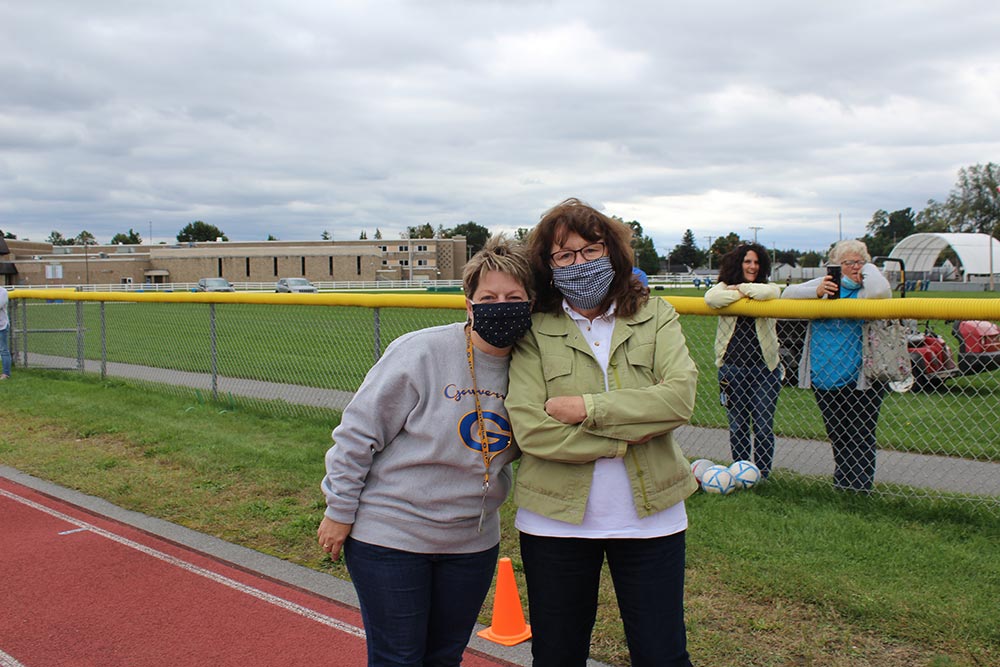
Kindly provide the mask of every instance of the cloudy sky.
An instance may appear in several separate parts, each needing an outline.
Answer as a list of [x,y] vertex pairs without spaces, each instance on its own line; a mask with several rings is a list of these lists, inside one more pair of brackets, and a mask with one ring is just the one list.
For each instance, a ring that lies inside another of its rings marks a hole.
[[692,228],[699,246],[731,231],[782,248],[823,249],[840,236],[859,236],[876,209],[924,208],[928,199],[946,199],[960,167],[1000,160],[1000,4],[991,0],[738,1],[444,0],[242,0],[0,0],[0,230],[43,241],[53,229],[70,238],[85,229],[104,242],[131,227],[147,241],[172,241],[183,226],[199,219],[221,228],[231,240],[317,240],[325,230],[336,239],[356,239],[363,230],[396,239],[410,225],[454,226],[472,219],[496,232],[532,226],[547,208],[573,195],[625,220],[638,220],[664,255]]

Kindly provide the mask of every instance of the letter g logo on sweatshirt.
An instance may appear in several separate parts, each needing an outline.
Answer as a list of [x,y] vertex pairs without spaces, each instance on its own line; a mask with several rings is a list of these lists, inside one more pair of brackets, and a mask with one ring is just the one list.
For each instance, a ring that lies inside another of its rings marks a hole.
[[[511,427],[509,421],[503,416],[494,412],[484,410],[483,415],[488,443],[488,453],[491,458],[509,447],[512,439]],[[468,413],[463,417],[458,426],[459,435],[465,446],[477,452],[482,452],[482,447],[479,438],[479,431],[476,411]]]

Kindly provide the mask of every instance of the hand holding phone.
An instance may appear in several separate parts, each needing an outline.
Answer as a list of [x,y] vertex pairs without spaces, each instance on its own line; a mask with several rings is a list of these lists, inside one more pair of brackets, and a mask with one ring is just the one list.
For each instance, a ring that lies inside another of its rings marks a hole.
[[827,275],[831,277],[836,289],[833,293],[827,293],[827,299],[838,299],[840,291],[842,271],[842,267],[839,265],[827,265]]

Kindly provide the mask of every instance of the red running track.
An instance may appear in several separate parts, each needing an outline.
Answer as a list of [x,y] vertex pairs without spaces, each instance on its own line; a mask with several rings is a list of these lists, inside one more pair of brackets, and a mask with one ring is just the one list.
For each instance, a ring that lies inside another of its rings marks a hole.
[[[0,667],[76,667],[211,666],[225,667],[327,665],[350,667],[367,664],[359,611],[337,602],[255,574],[0,478]],[[463,665],[478,667],[510,664],[467,651]]]

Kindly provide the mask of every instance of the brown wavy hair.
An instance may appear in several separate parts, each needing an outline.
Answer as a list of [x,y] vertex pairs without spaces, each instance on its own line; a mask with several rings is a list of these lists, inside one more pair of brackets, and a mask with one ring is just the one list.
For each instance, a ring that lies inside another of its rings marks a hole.
[[721,261],[718,276],[718,280],[728,285],[737,285],[745,282],[743,275],[742,262],[749,251],[754,251],[758,257],[759,269],[755,282],[764,283],[769,281],[771,270],[771,259],[766,249],[761,244],[744,242],[728,253],[724,255]]
[[534,310],[538,312],[559,312],[564,295],[554,286],[550,257],[553,245],[561,245],[569,235],[574,232],[589,242],[604,241],[615,274],[607,295],[600,305],[602,312],[616,303],[616,316],[631,317],[648,301],[649,292],[633,275],[632,228],[620,221],[609,217],[576,198],[569,198],[546,212],[531,232],[527,240],[529,257],[534,272],[536,297]]

